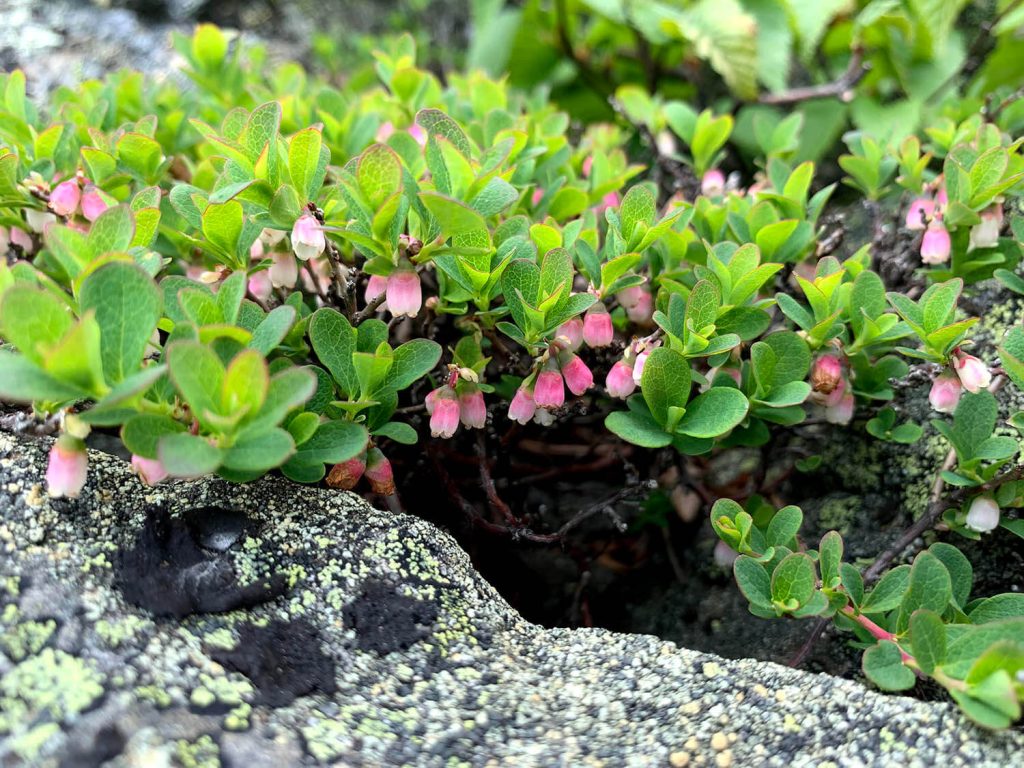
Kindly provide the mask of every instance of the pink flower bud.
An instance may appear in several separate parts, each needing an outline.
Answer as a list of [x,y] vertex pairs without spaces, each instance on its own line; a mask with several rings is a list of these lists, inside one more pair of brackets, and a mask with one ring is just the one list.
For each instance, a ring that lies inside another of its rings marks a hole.
[[373,446],[367,453],[365,476],[371,486],[372,491],[381,495],[389,496],[395,493],[395,485],[392,467],[389,461],[379,449]]
[[998,527],[1000,520],[1000,507],[991,495],[985,494],[974,498],[969,508],[965,522],[966,527],[974,531],[982,533],[991,531]]
[[531,203],[534,207],[538,206],[543,199],[545,193],[543,189],[538,187],[533,192],[531,196]]
[[436,394],[433,402],[430,423],[432,437],[451,438],[458,428],[460,419],[460,408],[454,391],[448,385],[435,390]]
[[425,147],[427,143],[428,137],[424,129],[419,125],[414,123],[408,128],[408,132],[421,147]]
[[962,352],[958,348],[953,355],[953,368],[964,388],[971,393],[976,393],[983,389],[987,389],[991,382],[991,374],[987,365],[976,357]]
[[378,143],[385,143],[395,131],[395,127],[391,121],[386,121],[379,126],[374,140]]
[[997,246],[999,242],[999,237],[1003,222],[1003,212],[1001,204],[997,203],[990,206],[980,213],[981,222],[971,228],[969,250],[980,248],[989,248]]
[[717,169],[709,169],[703,176],[701,182],[701,194],[706,197],[713,198],[720,197],[724,195],[726,181],[723,173]]
[[954,374],[947,371],[936,377],[932,384],[929,395],[929,401],[933,409],[941,413],[953,413],[958,405],[962,390],[959,378]]
[[300,260],[307,261],[322,254],[326,247],[326,240],[322,227],[315,217],[309,213],[304,213],[294,223],[291,235],[293,251]]
[[[380,275],[370,275],[365,290],[364,297],[364,301],[367,305],[386,292],[388,281],[387,277]],[[379,307],[386,310],[386,302]]]
[[293,288],[298,280],[298,266],[293,254],[284,252],[273,252],[271,255],[272,263],[268,270],[271,283],[276,288]]
[[564,403],[565,396],[562,376],[558,371],[550,370],[544,370],[538,375],[534,390],[534,402],[538,408],[560,408]]
[[63,433],[50,449],[46,478],[49,496],[57,498],[62,497],[77,498],[86,480],[88,460],[84,444],[81,440]]
[[264,243],[258,238],[250,245],[250,261],[258,262],[264,257],[265,251]]
[[625,361],[619,360],[614,363],[607,375],[605,385],[610,395],[614,397],[625,399],[635,391],[636,385],[633,376],[633,368],[629,366]]
[[588,179],[591,174],[593,165],[593,156],[591,155],[585,158],[582,164],[581,169],[582,176]]
[[49,206],[57,215],[66,217],[74,214],[78,209],[81,199],[81,190],[76,180],[68,180],[57,185],[50,193]]
[[622,290],[616,296],[620,304],[625,310],[630,320],[635,323],[642,324],[649,323],[653,315],[653,297],[643,286],[637,285]]
[[837,404],[825,408],[825,418],[829,423],[843,425],[849,424],[852,419],[854,411],[855,403],[854,395],[850,392],[846,392]]
[[536,406],[532,393],[524,386],[520,386],[517,390],[511,402],[508,413],[510,419],[524,425],[531,420],[535,414]]
[[650,354],[650,351],[643,351],[637,355],[636,359],[634,362],[632,374],[633,380],[637,387],[641,385],[642,374],[646,361]]
[[611,316],[603,304],[599,302],[591,307],[585,314],[583,324],[583,338],[590,347],[595,348],[611,345],[614,334]]
[[595,212],[597,216],[601,217],[608,208],[618,208],[621,202],[621,198],[618,192],[613,191],[608,193],[602,198],[601,203],[595,206]]
[[137,455],[133,455],[131,461],[133,470],[145,484],[152,486],[156,485],[166,479],[169,475],[163,464],[158,460],[145,458]]
[[585,393],[593,384],[593,375],[589,368],[579,356],[569,353],[568,359],[561,364],[561,371],[567,387],[574,395],[579,396]]
[[913,200],[910,205],[906,214],[905,225],[907,229],[916,231],[925,229],[928,222],[934,217],[935,211],[935,202],[927,198],[920,197]]
[[347,490],[354,488],[366,470],[367,453],[342,462],[336,463],[329,472],[326,479],[327,485],[332,488]]
[[34,250],[34,243],[32,237],[24,230],[18,227],[11,227],[9,231],[9,242],[13,245],[21,248],[25,255],[31,255]]
[[811,371],[810,382],[814,391],[823,394],[827,395],[833,392],[842,380],[842,364],[837,356],[830,354],[826,354],[817,358]]
[[401,269],[392,273],[387,280],[386,290],[387,304],[389,309],[396,318],[405,315],[416,317],[422,305],[422,291],[419,276],[415,271]]
[[482,429],[486,426],[487,411],[482,391],[477,386],[469,385],[459,395],[459,410],[461,423],[468,428]]
[[723,540],[719,540],[716,544],[713,553],[714,562],[721,567],[731,569],[734,563],[740,554],[734,550]]
[[247,286],[248,291],[256,300],[266,302],[272,294],[273,286],[268,270],[259,270],[248,277]]
[[109,207],[107,202],[95,185],[87,184],[83,192],[81,200],[81,208],[83,216],[90,222],[94,221]]
[[922,260],[925,264],[941,264],[949,260],[951,248],[951,239],[948,232],[940,220],[936,219],[929,224],[922,239],[920,252]]
[[584,323],[578,318],[571,318],[563,323],[556,331],[556,337],[563,337],[568,343],[568,349],[575,352],[582,344],[584,336]]

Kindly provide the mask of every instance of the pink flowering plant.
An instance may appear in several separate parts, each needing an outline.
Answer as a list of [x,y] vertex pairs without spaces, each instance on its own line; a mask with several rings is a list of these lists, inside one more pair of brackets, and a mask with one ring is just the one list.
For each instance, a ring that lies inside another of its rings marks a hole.
[[[781,432],[818,424],[907,445],[934,433],[953,451],[939,478],[953,489],[928,519],[968,538],[1024,534],[1018,436],[1024,413],[1001,420],[994,391],[1008,383],[1024,390],[1024,330],[1016,326],[997,340],[1000,360],[986,359],[966,297],[992,276],[1019,293],[1024,173],[1018,118],[983,115],[968,101],[894,141],[861,129],[846,134],[847,154],[806,156],[800,149],[818,130],[803,112],[749,111],[751,104],[700,109],[632,82],[609,84],[606,119],[576,124],[554,103],[478,71],[442,80],[416,65],[416,46],[408,35],[386,43],[363,74],[342,85],[289,64],[267,67],[260,53],[207,24],[175,40],[191,89],[125,74],[56,93],[45,111],[28,101],[23,72],[0,75],[0,248],[0,395],[60,424],[46,476],[51,495],[74,498],[89,486],[86,443],[91,429],[118,435],[142,481],[152,484],[212,474],[241,483],[274,471],[294,481],[373,492],[397,508],[404,482],[418,469],[403,447],[423,444],[432,459],[472,440],[485,463],[486,439],[498,433],[507,449],[583,423],[600,425],[606,448],[666,465],[695,466],[731,450],[770,446]],[[739,584],[757,616],[827,617],[869,644],[864,671],[883,689],[903,689],[923,675],[941,684],[979,723],[1000,728],[1021,717],[1024,609],[1019,600],[970,599],[970,571],[954,546],[934,544],[911,564],[891,567],[892,554],[870,576],[842,561],[843,539],[830,532],[815,550],[800,538],[801,512],[750,499],[718,501],[710,518]],[[867,211],[876,235],[863,237],[835,222],[833,205],[843,194]],[[731,94],[748,98],[753,84],[716,54],[710,60]],[[875,251],[887,232],[902,241],[910,266],[887,264]],[[934,418],[909,415],[899,394],[911,385],[926,393]],[[483,462],[480,476],[492,507],[502,510]],[[823,458],[806,454],[794,469],[811,472]],[[654,3],[649,13],[674,19],[673,10]],[[638,35],[675,26],[643,23]],[[515,534],[546,540],[520,525]]]

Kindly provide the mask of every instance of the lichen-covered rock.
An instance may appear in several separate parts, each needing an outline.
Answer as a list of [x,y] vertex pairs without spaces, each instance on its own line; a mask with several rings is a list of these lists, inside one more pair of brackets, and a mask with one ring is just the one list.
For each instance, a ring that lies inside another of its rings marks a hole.
[[1022,734],[991,735],[972,726],[951,706],[877,694],[855,683],[752,661],[729,662],[651,638],[591,630],[545,630],[525,622],[479,577],[451,538],[422,520],[375,511],[354,495],[295,486],[275,477],[242,487],[215,480],[144,487],[121,460],[93,451],[87,484],[79,500],[50,500],[42,487],[48,441],[0,435],[0,764],[15,766],[286,766],[336,762],[349,766],[509,766],[820,765],[1008,765],[1021,757]]

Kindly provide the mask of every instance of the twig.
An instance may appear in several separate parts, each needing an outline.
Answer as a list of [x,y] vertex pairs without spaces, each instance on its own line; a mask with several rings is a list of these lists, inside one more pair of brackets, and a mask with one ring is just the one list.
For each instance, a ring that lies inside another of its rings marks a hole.
[[486,494],[489,504],[500,513],[507,523],[514,526],[522,527],[522,521],[513,513],[511,509],[499,496],[493,479],[490,473],[488,464],[489,460],[486,449],[486,437],[482,429],[478,434],[475,448],[479,463],[479,471],[481,484]]
[[863,50],[859,46],[852,49],[849,65],[838,79],[830,83],[819,85],[795,88],[779,93],[769,93],[761,94],[758,99],[759,103],[771,105],[788,105],[815,99],[836,97],[845,102],[851,101],[853,97],[853,89],[870,70],[870,64],[864,62]]
[[357,326],[368,318],[375,314],[378,309],[386,300],[386,294],[382,292],[371,300],[364,309],[357,313],[352,319],[352,324]]
[[610,518],[620,533],[625,531],[627,527],[625,523],[617,514],[613,505],[637,495],[653,490],[657,486],[653,480],[638,485],[626,487],[615,492],[603,499],[582,509],[578,512],[558,530],[558,536],[563,537],[570,531],[588,518],[598,513],[604,513]]

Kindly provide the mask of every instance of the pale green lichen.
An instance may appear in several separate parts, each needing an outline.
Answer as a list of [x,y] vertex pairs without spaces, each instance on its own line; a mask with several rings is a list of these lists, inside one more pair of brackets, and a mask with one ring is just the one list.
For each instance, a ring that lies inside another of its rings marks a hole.
[[169,692],[161,686],[155,685],[145,685],[134,688],[134,696],[141,701],[146,701],[150,702],[160,709],[165,709],[171,706],[173,702],[173,698]]
[[12,661],[19,662],[29,656],[37,655],[48,641],[56,629],[56,622],[51,619],[43,621],[27,621],[16,624],[13,628],[5,631],[0,637],[0,647]]
[[101,619],[95,623],[95,631],[103,641],[113,648],[118,648],[127,641],[135,637],[145,628],[152,626],[152,621],[129,614],[118,619],[110,621]]
[[204,734],[194,741],[180,740],[176,742],[174,755],[175,763],[182,768],[219,768],[221,764],[219,747],[210,735]]

